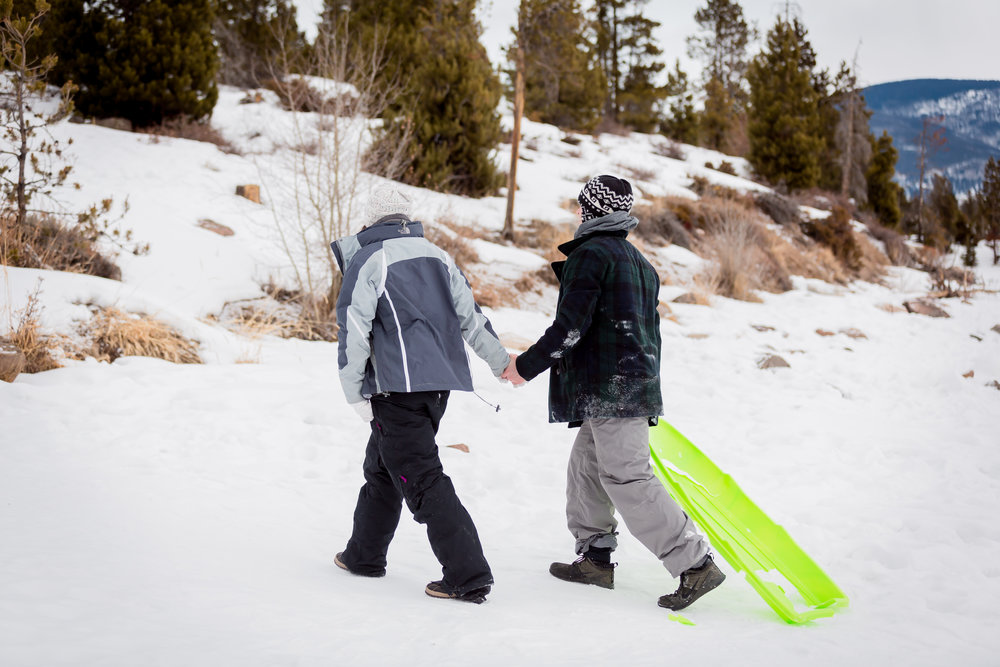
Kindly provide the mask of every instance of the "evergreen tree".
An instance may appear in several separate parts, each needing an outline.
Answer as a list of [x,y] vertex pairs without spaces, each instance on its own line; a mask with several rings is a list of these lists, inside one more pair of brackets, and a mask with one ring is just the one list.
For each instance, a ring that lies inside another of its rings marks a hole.
[[657,59],[663,53],[655,42],[651,32],[661,24],[642,15],[642,8],[650,0],[596,0],[594,7],[596,14],[597,50],[608,86],[605,117],[639,131],[650,132],[656,129],[660,120],[658,106],[665,96],[665,89],[654,82],[665,65]]
[[806,30],[799,20],[779,17],[768,34],[766,48],[751,64],[748,73],[750,87],[749,134],[750,148],[748,159],[758,174],[773,183],[783,183],[792,190],[816,186],[820,177],[820,154],[825,145],[817,114],[819,97],[812,81],[812,69],[815,65],[815,55],[806,38]]
[[713,78],[706,84],[705,89],[706,96],[703,109],[698,121],[700,142],[703,146],[726,153],[731,153],[730,136],[734,124],[733,103],[727,92],[724,84],[721,80]]
[[218,56],[212,33],[215,0],[98,0],[91,2],[76,0],[55,0],[52,12],[43,25],[41,48],[53,48],[59,60],[52,74],[58,84],[71,80],[80,87],[75,105],[85,115],[124,117],[137,126],[153,125],[172,117],[183,116],[201,118],[211,113],[218,95],[215,79]]
[[321,29],[358,44],[360,54],[380,50],[384,64],[380,71],[383,84],[402,86],[396,102],[384,113],[385,129],[378,143],[399,144],[407,134],[413,136],[408,149],[412,165],[402,178],[408,183],[476,197],[495,191],[503,178],[490,156],[501,137],[500,117],[496,110],[503,89],[479,40],[481,29],[474,15],[476,0],[326,0]]
[[221,83],[245,87],[258,87],[263,80],[274,77],[275,59],[279,52],[286,53],[302,50],[305,46],[304,36],[298,31],[295,5],[287,0],[218,0],[214,32],[219,45],[220,66],[219,79]]
[[698,141],[698,115],[694,106],[694,99],[687,73],[682,70],[678,59],[675,64],[675,70],[668,73],[664,91],[667,102],[667,113],[661,123],[661,132],[667,136],[680,142],[692,144]]
[[927,204],[928,231],[925,238],[928,244],[943,250],[949,247],[952,242],[957,242],[964,245],[968,244],[971,231],[967,220],[961,211],[950,180],[942,174],[934,173],[932,179],[932,185]]
[[988,241],[993,252],[993,262],[995,266],[1000,260],[1000,252],[997,251],[1000,244],[1000,163],[991,155],[984,168],[984,175],[982,185],[978,197],[982,213],[985,237]]
[[578,0],[521,0],[518,19],[519,30],[515,30],[516,42],[508,50],[508,56],[513,64],[516,47],[520,45],[524,58],[525,113],[530,119],[572,129],[588,131],[594,128],[600,117],[605,98],[605,82],[603,73],[596,61],[596,54],[593,44],[586,38],[585,23]]
[[742,106],[748,100],[744,81],[749,66],[748,45],[758,37],[755,27],[746,22],[740,3],[732,0],[707,0],[706,5],[695,12],[695,20],[700,30],[699,34],[687,38],[688,55],[702,62],[704,66],[702,72],[705,87],[714,79],[721,83],[728,97],[735,105]]
[[899,185],[893,181],[898,153],[893,144],[893,138],[884,130],[882,134],[876,141],[873,135],[869,136],[872,157],[866,171],[867,193],[868,206],[875,214],[883,225],[894,228],[899,225],[902,215],[899,201],[903,191]]

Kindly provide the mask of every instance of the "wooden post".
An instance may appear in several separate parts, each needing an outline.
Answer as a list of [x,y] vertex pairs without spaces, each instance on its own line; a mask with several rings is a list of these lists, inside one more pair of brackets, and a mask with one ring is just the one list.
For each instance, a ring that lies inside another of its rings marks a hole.
[[507,183],[508,191],[506,212],[504,225],[502,233],[502,238],[509,241],[514,241],[513,220],[513,211],[515,194],[517,186],[516,172],[519,153],[520,129],[524,103],[524,62],[523,49],[518,45],[516,53],[516,58],[514,112],[511,157]]

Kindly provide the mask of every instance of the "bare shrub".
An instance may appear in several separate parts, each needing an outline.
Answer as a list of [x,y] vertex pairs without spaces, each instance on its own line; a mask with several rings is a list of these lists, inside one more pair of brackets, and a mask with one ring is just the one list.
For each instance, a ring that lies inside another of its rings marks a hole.
[[690,250],[692,246],[692,240],[675,209],[671,200],[664,198],[647,199],[633,211],[640,222],[634,233],[639,237],[648,241],[674,244]]
[[480,280],[477,276],[466,274],[471,284],[476,303],[484,307],[494,308],[505,307],[513,307],[517,305],[518,290],[512,285],[499,284],[495,278],[488,280]]
[[757,223],[744,206],[726,201],[717,201],[701,208],[706,220],[706,235],[697,241],[696,246],[700,254],[713,260],[701,276],[703,284],[711,287],[715,294],[746,301],[758,300],[753,291],[761,287],[762,281],[760,268],[766,260],[760,248],[763,240]]
[[176,363],[202,364],[197,351],[198,345],[164,323],[145,315],[128,313],[112,307],[104,307],[96,310],[83,332],[92,342],[92,355],[99,360],[112,362],[121,356],[140,356],[157,358]]
[[846,209],[838,205],[833,207],[833,212],[827,218],[811,220],[805,223],[804,230],[808,235],[829,248],[837,259],[843,263],[849,270],[856,273],[862,269],[862,251],[850,223],[850,215]]
[[164,121],[160,124],[142,128],[137,132],[144,134],[197,141],[214,144],[223,152],[229,154],[240,154],[239,150],[221,135],[211,124],[209,120],[194,120],[187,116],[179,116]]
[[563,257],[562,253],[558,251],[558,246],[572,240],[574,235],[575,225],[568,223],[556,224],[541,220],[533,220],[525,231],[520,233],[518,239],[519,246],[539,250],[548,261],[555,261]]
[[686,155],[682,149],[680,143],[672,140],[659,141],[654,143],[652,148],[654,153],[660,156],[678,160],[682,160],[686,159]]
[[37,287],[29,297],[25,307],[13,314],[11,331],[5,338],[14,345],[25,355],[25,365],[21,372],[28,373],[36,373],[61,367],[54,357],[53,352],[58,346],[56,339],[41,332],[39,322],[41,308],[38,296],[41,287]]
[[[383,66],[383,40],[376,38],[374,47],[366,53],[358,52],[355,40],[336,39],[336,34],[321,34],[303,61],[294,44],[280,43],[273,67],[277,90],[287,108],[312,109],[311,113],[294,113],[291,145],[310,148],[306,151],[288,151],[284,168],[264,173],[260,163],[262,185],[268,190],[277,242],[289,260],[305,321],[322,337],[336,335],[335,306],[343,278],[330,244],[352,232],[350,224],[360,216],[360,201],[372,178],[365,169],[391,179],[401,175],[407,162],[408,133],[395,143],[373,141],[378,121],[399,90],[399,85],[378,83]],[[296,72],[309,72],[332,90],[318,93]]]
[[619,165],[619,169],[636,181],[656,181],[657,173],[654,169],[643,167]]
[[276,290],[285,294],[282,301],[271,294],[255,298],[226,303],[218,315],[211,318],[230,330],[248,338],[255,339],[267,336],[275,336],[283,338],[297,338],[305,340],[335,340],[335,335],[320,335],[316,328],[303,318],[303,310],[295,304],[294,299],[287,291]]
[[38,268],[88,274],[120,281],[121,271],[115,263],[101,254],[95,246],[95,239],[89,237],[78,227],[69,227],[53,215],[45,214],[27,216],[23,225],[17,226],[11,219],[9,224],[0,226],[0,260],[6,265],[27,268]]
[[885,253],[890,263],[895,266],[911,267],[915,266],[917,262],[904,237],[897,232],[882,225],[874,219],[868,219],[865,223],[869,233],[874,238],[882,243],[885,249]]
[[758,208],[779,225],[786,226],[797,226],[803,221],[797,204],[786,197],[770,192],[765,192],[754,195],[754,201]]
[[622,136],[628,136],[631,132],[626,126],[608,116],[604,116],[597,124],[594,129],[594,136],[604,133]]
[[730,175],[736,175],[736,170],[734,165],[730,162],[726,160],[721,160],[719,164],[716,169],[721,172]]

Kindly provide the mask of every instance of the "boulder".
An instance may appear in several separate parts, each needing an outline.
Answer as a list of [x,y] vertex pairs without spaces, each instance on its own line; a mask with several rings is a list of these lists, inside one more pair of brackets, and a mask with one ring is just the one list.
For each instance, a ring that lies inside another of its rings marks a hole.
[[685,304],[689,304],[698,305],[699,303],[698,299],[694,294],[689,292],[690,293],[684,293],[673,299],[673,303]]
[[932,317],[942,317],[947,318],[951,316],[944,310],[929,300],[922,299],[907,301],[902,304],[908,312],[913,313],[920,314]]
[[5,341],[0,341],[0,381],[11,382],[21,373],[25,366],[26,360],[25,356],[21,350],[12,343]]
[[757,367],[761,369],[778,368],[790,368],[790,364],[780,356],[776,355],[770,355],[770,354],[757,361]]
[[255,184],[246,184],[244,185],[237,185],[235,193],[239,196],[246,198],[255,203],[259,204],[261,203],[260,194],[260,186]]
[[991,331],[998,333],[999,335],[1000,333],[1000,324],[999,324],[992,326]]
[[230,227],[214,221],[210,219],[205,218],[198,221],[198,226],[202,228],[222,236],[233,236],[234,232]]

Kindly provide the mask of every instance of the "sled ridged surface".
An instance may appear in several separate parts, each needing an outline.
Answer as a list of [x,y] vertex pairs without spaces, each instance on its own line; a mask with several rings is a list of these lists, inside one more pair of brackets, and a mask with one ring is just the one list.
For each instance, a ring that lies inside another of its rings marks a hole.
[[[831,615],[848,605],[848,598],[815,562],[796,544],[782,527],[776,524],[746,496],[730,475],[725,473],[671,425],[660,419],[658,425],[650,430],[650,447],[654,471],[675,499],[704,532],[715,549],[736,571],[743,572],[746,580],[781,618],[791,624],[800,624]],[[798,608],[781,586],[785,581],[796,590],[803,600]]]

